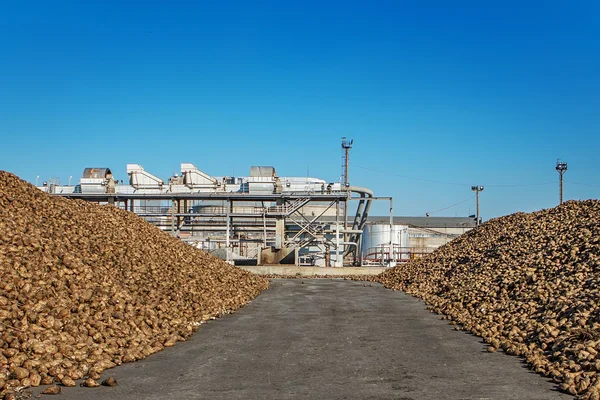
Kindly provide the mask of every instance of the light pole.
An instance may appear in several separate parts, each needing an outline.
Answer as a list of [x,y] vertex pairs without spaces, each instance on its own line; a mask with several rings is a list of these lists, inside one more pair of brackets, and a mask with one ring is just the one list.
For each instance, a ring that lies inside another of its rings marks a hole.
[[39,175],[37,175],[36,178],[36,188],[38,185]]
[[[346,137],[342,137],[342,142],[341,144],[343,152],[342,156],[343,160],[343,180],[342,184],[344,185],[343,190],[347,192],[348,197],[350,196],[349,189],[348,171],[349,167],[349,152],[353,144],[353,140],[347,140]],[[343,225],[344,229],[347,229],[348,207],[348,202],[347,199],[344,203],[343,217],[344,217]],[[344,232],[344,241],[346,241],[346,235]]]
[[479,202],[479,192],[483,191],[484,190],[484,186],[476,185],[478,186],[473,186],[472,185],[471,190],[476,192],[476,226],[479,226],[480,224]]
[[68,186],[72,185],[71,184],[71,182],[72,176],[69,177]]
[[352,147],[353,143],[353,140],[347,140],[346,137],[342,137],[342,148],[343,152],[342,156],[343,160],[343,166],[342,164],[343,171],[342,182],[346,191],[349,184],[348,178],[349,156],[349,151]]
[[557,159],[557,163],[555,168],[558,173],[559,173],[559,197],[560,201],[559,205],[563,203],[563,175],[567,170],[567,163],[565,162],[560,162],[560,159]]

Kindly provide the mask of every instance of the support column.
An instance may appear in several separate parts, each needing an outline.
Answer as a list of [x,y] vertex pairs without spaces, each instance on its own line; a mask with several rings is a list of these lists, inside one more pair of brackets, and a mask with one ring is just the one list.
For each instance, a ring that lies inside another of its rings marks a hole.
[[340,245],[341,247],[340,238],[340,224],[339,220],[340,212],[339,208],[340,204],[338,199],[336,202],[336,228],[335,232],[336,236],[336,259],[334,265],[336,267],[341,267],[343,266],[343,262],[340,258]]
[[230,232],[231,226],[230,215],[231,203],[228,199],[226,205],[227,203],[226,222],[226,261],[229,262],[230,242]]
[[[188,212],[187,205],[187,200],[183,199],[185,200],[178,200],[178,213],[183,214],[181,213],[185,214]],[[186,220],[186,217],[182,216],[178,216],[177,224],[179,232],[182,228]]]
[[275,248],[277,249],[281,249],[284,247],[285,243],[284,244],[285,238],[285,219],[283,218],[277,218],[276,221],[276,227]]
[[173,198],[171,201],[171,233],[174,237],[175,233],[175,201]]
[[177,213],[176,220],[176,225],[178,231],[181,227],[182,223],[182,218],[179,214],[181,213],[181,205],[182,201],[178,199],[177,201],[176,199],[176,215]]
[[263,210],[263,247],[266,248],[267,246],[267,237],[266,218],[266,210],[267,209]]

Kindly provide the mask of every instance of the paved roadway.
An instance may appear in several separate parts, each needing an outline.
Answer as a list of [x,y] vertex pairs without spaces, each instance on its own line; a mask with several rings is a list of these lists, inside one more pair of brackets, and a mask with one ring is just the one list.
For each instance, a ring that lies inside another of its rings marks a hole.
[[456,331],[438,316],[427,311],[423,302],[399,292],[388,290],[377,284],[340,280],[288,280],[272,280],[271,287],[249,305],[237,312],[206,324],[189,340],[143,360],[106,371],[104,376],[113,375],[119,382],[118,387],[82,388],[63,388],[61,399],[363,399],[396,399],[400,400],[435,399],[574,399],[555,390],[555,385],[547,379],[528,371],[518,358],[499,353],[488,353],[479,338],[464,332]]

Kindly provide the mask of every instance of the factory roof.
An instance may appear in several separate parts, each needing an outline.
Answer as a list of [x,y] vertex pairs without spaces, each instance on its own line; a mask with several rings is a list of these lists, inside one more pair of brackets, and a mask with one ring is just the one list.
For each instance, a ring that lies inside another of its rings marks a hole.
[[[404,225],[429,228],[442,228],[446,227],[448,228],[465,227],[474,228],[476,224],[475,218],[467,217],[427,217],[405,216],[395,216],[393,219],[393,223],[399,225]],[[366,219],[368,223],[389,223],[389,215],[387,216],[370,216]]]
[[[393,223],[396,225],[406,225],[415,227],[430,228],[474,228],[476,224],[475,218],[469,217],[428,217],[406,216],[393,216]],[[380,223],[389,225],[390,219],[389,215],[385,216],[367,216],[367,224],[375,224]],[[335,216],[323,216],[321,219],[325,221],[335,221]],[[354,215],[348,215],[348,222],[352,222],[354,219]]]

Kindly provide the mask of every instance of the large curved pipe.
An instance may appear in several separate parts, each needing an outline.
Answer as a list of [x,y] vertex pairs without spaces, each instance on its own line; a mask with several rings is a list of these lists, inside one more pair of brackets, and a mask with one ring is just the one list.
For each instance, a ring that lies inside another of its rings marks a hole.
[[[367,220],[372,201],[370,198],[374,195],[372,191],[363,187],[350,186],[349,189],[350,192],[359,194],[361,196],[354,219],[352,227],[353,230],[360,230],[362,231]],[[352,233],[349,238],[351,242],[356,243],[356,247],[349,246],[344,252],[344,256],[346,256],[354,250],[358,253],[359,245],[360,233]],[[355,254],[355,259],[357,255]]]
[[356,246],[354,247],[358,248],[358,244],[355,242],[340,242],[341,245],[352,246]]

